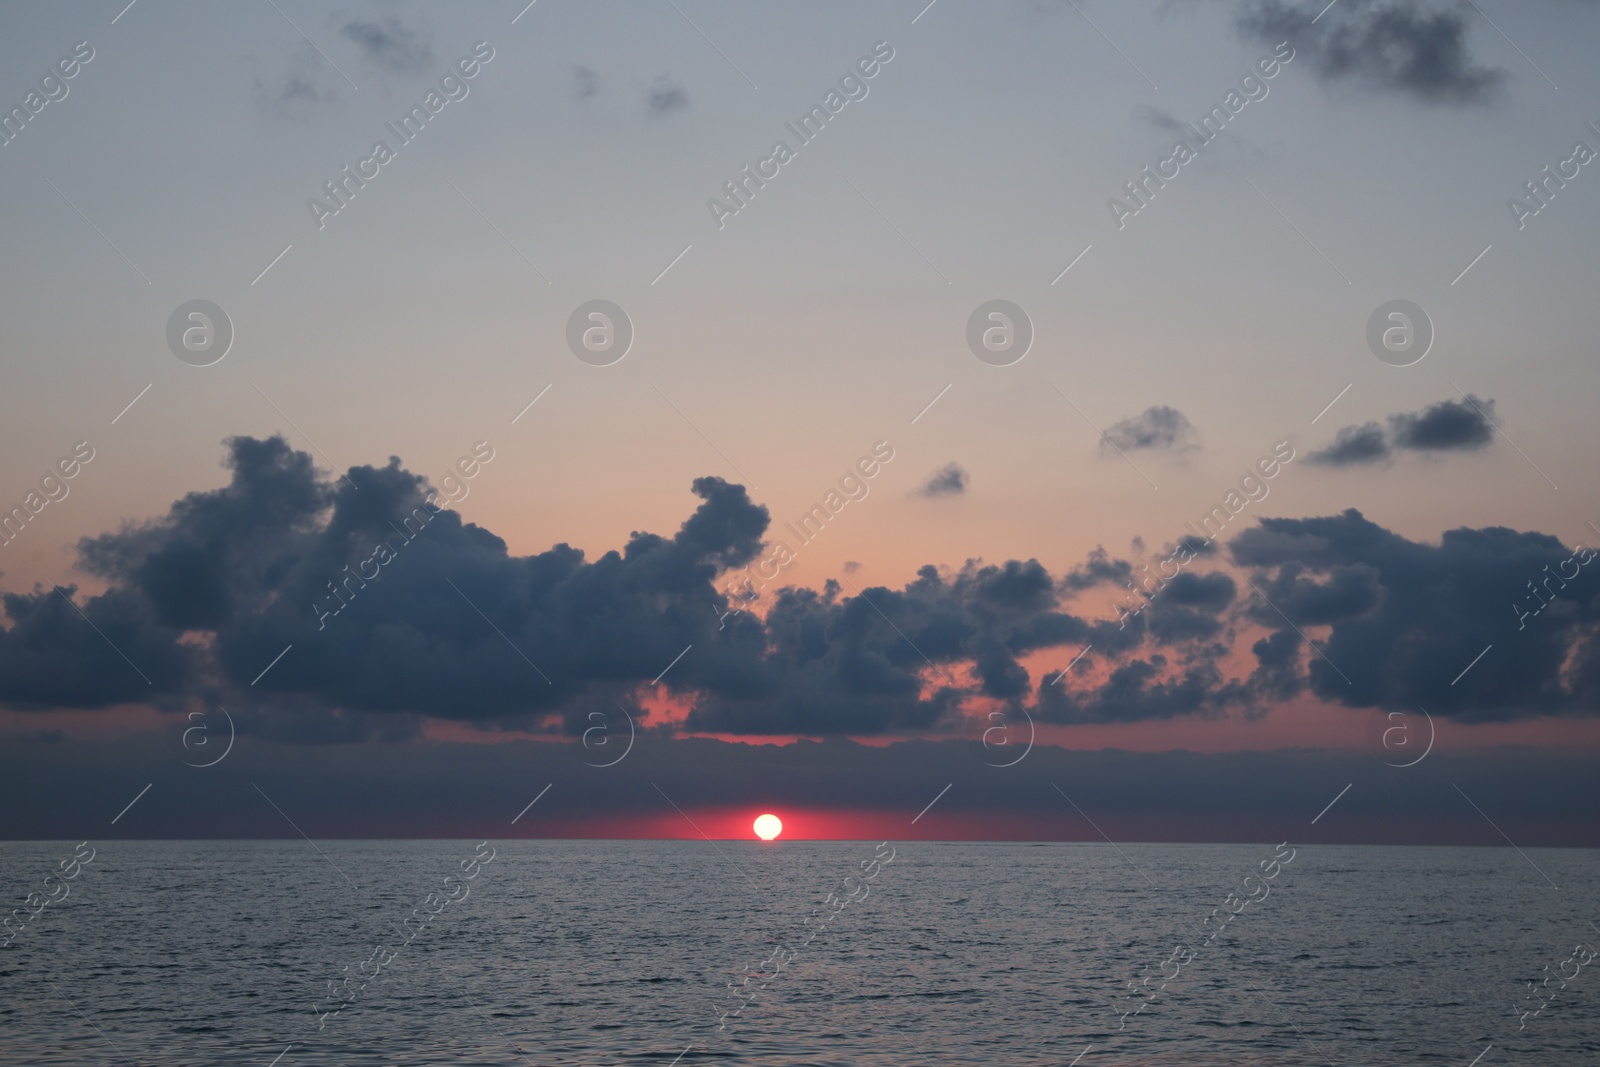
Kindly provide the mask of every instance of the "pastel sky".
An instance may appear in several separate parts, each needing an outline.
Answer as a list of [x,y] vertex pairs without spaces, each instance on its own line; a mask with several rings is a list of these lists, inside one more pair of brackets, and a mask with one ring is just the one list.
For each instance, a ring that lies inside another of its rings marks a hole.
[[[158,1],[13,6],[0,15],[0,106],[22,108],[0,144],[0,505],[24,507],[0,551],[0,836],[85,835],[156,777],[137,837],[292,833],[236,772],[203,822],[186,822],[183,776],[226,777],[236,764],[302,809],[347,804],[340,818],[311,818],[323,834],[484,833],[557,781],[545,821],[522,820],[502,833],[690,836],[786,804],[801,836],[1096,836],[1041,767],[1085,777],[1082,797],[1130,838],[1238,840],[1360,777],[1335,839],[1502,842],[1469,804],[1469,787],[1512,808],[1503,821],[1546,843],[1594,844],[1600,793],[1556,771],[1593,754],[1600,694],[1600,586],[1581,551],[1599,540],[1593,398],[1599,394],[1600,5],[1577,1],[215,4]],[[470,801],[382,806],[357,786],[490,756]],[[1020,306],[1033,332],[1031,349],[1007,366],[984,362],[968,347],[968,319],[988,300]],[[195,367],[169,348],[168,321],[180,304],[219,306],[235,333],[220,361]],[[604,367],[568,348],[569,317],[604,299],[623,309],[634,332],[625,358]],[[1432,330],[1427,355],[1407,367],[1369,344],[1369,317],[1394,299],[1422,308]],[[230,709],[237,752],[199,772],[186,728]],[[374,548],[433,488],[443,495],[416,545],[375,560]],[[1430,763],[1411,769],[1385,744],[1390,712],[1435,738]],[[335,214],[325,187],[379,142],[393,153]],[[93,788],[43,800],[21,783],[96,767]],[[724,191],[742,168],[794,152],[741,206]],[[1141,204],[1124,187],[1165,164],[1180,137],[1193,155]],[[628,761],[599,769],[593,734],[640,732]],[[736,575],[794,551],[739,614]],[[324,587],[374,559],[379,571],[347,606]],[[389,127],[430,94],[442,102],[408,143]],[[1194,806],[1248,762],[1258,791]],[[1029,761],[1007,770],[983,731],[1000,722]],[[1129,587],[1193,545],[1144,603]],[[803,544],[786,527],[824,504],[823,531]],[[803,144],[788,126],[821,104],[827,125]],[[1226,128],[1206,140],[1184,125],[1220,110]],[[82,443],[78,471],[30,492]],[[1127,785],[1173,774],[1147,805]]]

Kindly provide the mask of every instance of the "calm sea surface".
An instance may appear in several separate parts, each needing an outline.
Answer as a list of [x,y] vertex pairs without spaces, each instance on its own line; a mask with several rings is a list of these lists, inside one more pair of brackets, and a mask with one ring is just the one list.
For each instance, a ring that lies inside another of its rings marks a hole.
[[[93,860],[73,868],[74,842],[0,844],[0,888],[20,932],[0,954],[0,1063],[179,1065],[547,1065],[660,1064],[883,1065],[1451,1065],[1600,1064],[1597,853],[1567,850],[1305,846],[1276,866],[1273,845],[1223,846],[825,842],[496,842],[454,841],[92,842]],[[42,896],[64,886],[70,895],[32,915]],[[1126,995],[1137,979],[1151,996]]]

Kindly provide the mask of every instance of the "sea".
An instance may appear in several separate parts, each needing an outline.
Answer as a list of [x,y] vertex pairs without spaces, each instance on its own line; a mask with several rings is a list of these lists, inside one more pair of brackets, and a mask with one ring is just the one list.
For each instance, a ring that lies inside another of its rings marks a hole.
[[1452,847],[800,841],[301,840],[18,842],[0,844],[0,889],[12,910],[0,950],[0,1064],[315,1067],[330,1065],[926,1065],[1186,1065],[1600,1065],[1599,854],[1591,850]]

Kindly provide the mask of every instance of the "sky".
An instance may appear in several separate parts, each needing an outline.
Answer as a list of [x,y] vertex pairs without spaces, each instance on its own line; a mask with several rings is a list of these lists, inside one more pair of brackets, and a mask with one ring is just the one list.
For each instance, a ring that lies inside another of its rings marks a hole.
[[1389,843],[1595,845],[1600,649],[1593,416],[1600,80],[1587,50],[1600,26],[1596,3],[997,0],[752,6],[721,2],[215,5],[118,0],[2,9],[0,330],[6,387],[0,395],[0,836],[746,836],[755,813],[779,811],[790,836],[1232,841],[1303,836]]

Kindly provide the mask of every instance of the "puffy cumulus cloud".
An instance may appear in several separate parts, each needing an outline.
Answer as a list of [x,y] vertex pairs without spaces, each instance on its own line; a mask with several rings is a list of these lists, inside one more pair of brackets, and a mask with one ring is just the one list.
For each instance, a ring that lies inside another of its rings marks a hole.
[[[80,567],[105,582],[106,592],[77,602],[72,588],[7,595],[0,635],[0,702],[14,709],[95,708],[141,701],[168,710],[216,704],[256,709],[243,732],[290,743],[416,737],[428,720],[451,720],[480,729],[580,733],[592,711],[638,710],[645,691],[669,693],[674,731],[812,736],[947,732],[988,707],[1023,708],[1045,721],[1067,724],[1254,714],[1306,690],[1344,704],[1416,707],[1468,720],[1592,712],[1600,692],[1592,580],[1574,570],[1549,610],[1521,628],[1504,606],[1567,551],[1551,536],[1499,529],[1449,531],[1438,546],[1411,542],[1359,516],[1263,520],[1231,541],[1232,559],[1276,607],[1251,594],[1210,544],[1195,542],[1186,569],[1167,577],[1099,551],[1059,576],[1034,559],[921,568],[904,586],[781,588],[763,617],[730,602],[715,581],[760,555],[770,516],[741,487],[710,476],[691,483],[698,504],[672,536],[636,531],[622,549],[592,558],[564,543],[530,556],[512,556],[501,538],[452,512],[397,458],[330,479],[279,437],[228,441],[229,484],[178,499],[162,517],[81,541]],[[1448,683],[1488,642],[1498,646],[1460,687]],[[1332,628],[1311,650],[1278,610],[1302,628]],[[1087,645],[1094,649],[1065,679],[1059,671]]]
[[1171,407],[1158,405],[1109,426],[1103,436],[1101,446],[1103,452],[1109,447],[1126,451],[1141,449],[1163,449],[1175,451],[1187,451],[1197,447],[1198,433],[1188,419],[1179,411]]
[[1222,573],[1205,573],[1183,572],[1172,578],[1163,592],[1166,601],[1216,613],[1229,606],[1235,598],[1236,586],[1232,577]]
[[692,483],[700,504],[671,537],[638,531],[622,549],[592,559],[566,543],[524,558],[511,555],[500,538],[442,506],[423,480],[392,457],[385,466],[357,466],[335,481],[278,437],[228,441],[229,484],[183,497],[160,518],[81,541],[79,564],[109,587],[82,609],[139,668],[121,662],[114,648],[78,620],[73,605],[52,591],[14,596],[7,602],[13,625],[0,636],[0,700],[13,707],[94,707],[153,698],[225,701],[247,689],[254,704],[272,706],[249,731],[287,741],[414,736],[426,719],[455,720],[486,729],[578,729],[587,707],[636,707],[637,692],[674,664],[661,683],[679,699],[689,729],[747,734],[876,734],[952,725],[967,699],[1026,700],[1031,680],[1020,660],[1041,650],[1092,643],[1112,656],[1147,645],[1198,657],[1233,598],[1226,576],[1186,575],[1173,586],[1167,626],[1081,617],[1061,609],[1063,599],[1127,577],[1130,565],[1098,553],[1063,578],[1036,561],[970,562],[950,573],[927,565],[903,588],[872,587],[844,597],[838,584],[780,590],[765,617],[738,610],[713,584],[719,575],[758,557],[770,516],[740,487],[712,477]]
[[915,495],[931,498],[963,494],[967,488],[970,476],[966,470],[957,463],[951,462],[935,472],[920,486],[914,491]]
[[1494,407],[1494,400],[1483,400],[1468,393],[1461,402],[1447,399],[1418,412],[1391,416],[1390,423],[1396,447],[1418,450],[1473,450],[1485,447],[1493,440],[1494,426],[1491,420]]
[[1132,565],[1129,561],[1111,558],[1103,547],[1097,546],[1088,556],[1084,562],[1076,566],[1061,579],[1061,586],[1064,592],[1078,592],[1106,582],[1122,584],[1131,579]]
[[381,69],[400,74],[410,74],[422,72],[434,60],[430,42],[414,31],[407,28],[393,15],[381,21],[367,20],[354,20],[343,25],[339,31],[342,36],[356,44],[368,62]]
[[96,708],[139,701],[157,702],[178,692],[193,672],[194,653],[178,643],[179,632],[160,625],[146,600],[119,589],[75,603],[76,587],[71,586],[4,595],[3,602],[8,625],[0,634],[0,694],[11,707],[26,710],[45,710],[62,706]]
[[[1306,680],[1317,697],[1352,706],[1410,709],[1419,707],[1465,722],[1504,721],[1539,715],[1594,715],[1600,693],[1600,583],[1582,567],[1583,559],[1552,536],[1497,527],[1447,530],[1437,545],[1412,541],[1373,523],[1353,509],[1335,517],[1263,519],[1231,540],[1233,561],[1256,571],[1255,581],[1271,604],[1252,598],[1251,615],[1256,623],[1272,628],[1284,651],[1295,643],[1284,616],[1300,627],[1328,627],[1327,637],[1315,639],[1324,656],[1308,658]],[[1524,617],[1548,599],[1553,610],[1532,619]],[[1545,592],[1536,602],[1528,592],[1535,580]],[[1464,675],[1460,673],[1491,644],[1493,648]]]
[[[870,588],[842,601],[805,590],[785,590],[766,620],[785,682],[804,680],[798,691],[781,687],[747,702],[712,700],[691,713],[689,724],[701,730],[736,732],[759,721],[762,733],[809,733],[825,718],[832,732],[881,732],[933,727],[959,711],[963,700],[974,697],[1029,708],[1049,722],[1116,721],[1221,714],[1234,705],[1249,710],[1262,687],[1250,679],[1229,681],[1217,662],[1228,649],[1214,641],[1228,630],[1224,617],[1234,600],[1234,582],[1226,574],[1183,574],[1166,586],[1173,598],[1125,621],[1082,616],[1063,609],[1063,599],[1131,573],[1131,565],[1098,552],[1085,566],[1057,579],[1036,560],[991,565],[972,560],[952,574],[927,565],[903,589]],[[1086,681],[1067,690],[1050,684],[1062,663],[1034,684],[1019,660],[1035,653],[1064,648],[1063,660],[1091,643],[1104,660],[1123,665],[1108,680]],[[830,690],[849,705],[818,707],[816,697]]]
[[[79,546],[82,568],[140,596],[162,626],[177,630],[217,630],[233,622],[246,606],[267,599],[276,577],[299,565],[308,539],[317,536],[322,516],[333,502],[333,488],[319,479],[307,454],[291,450],[280,436],[265,440],[239,436],[228,441],[231,482],[219,490],[191,493],[172,505],[166,518],[82,541]],[[379,506],[364,500],[347,506],[339,517],[340,528],[347,530],[353,525],[352,508]],[[348,560],[334,564],[331,554],[327,559],[329,580]]]
[[1391,458],[1392,452],[1383,428],[1376,422],[1368,422],[1359,426],[1345,426],[1337,432],[1334,442],[1326,448],[1308,454],[1307,463],[1339,467],[1384,462]]
[[[989,696],[1012,697],[1025,690],[1029,681],[1016,656],[1089,632],[1090,623],[1054,611],[1058,598],[1053,577],[1035,560],[995,566],[972,562],[950,576],[929,565],[921,568],[915,580],[898,590],[878,586],[841,600],[832,586],[821,595],[807,589],[784,589],[765,621],[771,648],[766,664],[778,686],[742,699],[715,699],[694,711],[689,725],[706,730],[737,731],[759,722],[761,733],[862,732],[929,728],[955,709],[955,702],[970,690]],[[950,668],[969,664],[976,684],[959,684]],[[925,677],[935,692],[924,696]]]
[[1180,664],[1176,675],[1169,671],[1169,658],[1159,653],[1146,657],[1135,657],[1112,668],[1106,683],[1087,690],[1071,690],[1047,683],[1039,685],[1036,715],[1043,721],[1063,723],[1104,723],[1173,718],[1196,715],[1218,718],[1230,705],[1246,703],[1247,691],[1241,683],[1225,681],[1220,667],[1213,661],[1198,660]]
[[[722,602],[710,584],[719,571],[749,562],[758,550],[769,518],[740,488],[713,477],[693,482],[702,503],[672,538],[636,532],[624,549],[591,561],[567,544],[522,559],[508,555],[501,539],[435,504],[424,479],[391,462],[350,469],[347,483],[320,479],[308,458],[277,438],[229,441],[230,484],[181,499],[159,520],[86,540],[80,547],[83,567],[111,584],[107,595],[91,600],[84,611],[149,674],[158,664],[167,690],[206,683],[245,688],[288,644],[296,647],[255,686],[255,695],[347,711],[419,715],[476,722],[526,720],[559,710],[593,687],[622,688],[655,677],[692,640],[710,650],[678,666],[673,675],[685,687],[737,689],[743,683],[735,647],[720,649],[709,638]],[[11,599],[17,622],[0,646],[0,700],[90,707],[141,696],[99,668],[106,656],[81,640],[65,644],[112,692],[79,692],[85,683],[36,652],[68,621],[39,597]],[[186,658],[176,650],[184,633],[204,634],[205,641]],[[53,692],[37,673],[48,668],[59,679]]]
[[1388,416],[1389,433],[1375,422],[1341,428],[1330,446],[1307,456],[1309,463],[1337,467],[1388,462],[1398,450],[1433,452],[1479,450],[1493,442],[1495,427],[1492,418],[1494,401],[1466,393],[1461,401],[1447,399],[1418,411]]
[[1347,80],[1380,90],[1403,94],[1429,103],[1476,104],[1489,101],[1505,79],[1505,72],[1476,63],[1467,46],[1467,10],[1430,3],[1386,3],[1373,0],[1345,0],[1317,16],[1328,5],[1322,0],[1252,0],[1237,17],[1236,24],[1243,36],[1268,46],[1289,40],[1324,82]]

